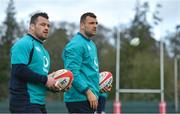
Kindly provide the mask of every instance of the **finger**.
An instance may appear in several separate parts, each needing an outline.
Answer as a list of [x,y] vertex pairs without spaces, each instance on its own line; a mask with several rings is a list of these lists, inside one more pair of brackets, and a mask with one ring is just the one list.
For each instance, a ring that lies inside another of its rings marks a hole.
[[56,72],[53,72],[48,75],[50,77],[54,77],[55,73]]
[[110,85],[108,86],[112,88],[112,85]]
[[56,88],[60,90],[62,90],[62,88],[58,81],[56,83]]
[[95,102],[94,100],[93,109],[97,109],[98,104],[97,99]]
[[57,80],[56,83],[54,85],[55,88],[59,88],[59,85]]
[[105,90],[108,90],[110,88],[107,86],[106,85]]
[[62,92],[63,92],[67,91],[64,89],[59,90]]
[[111,89],[111,87],[105,87],[104,90],[106,92],[110,91]]
[[68,91],[72,86],[73,85],[69,85],[65,90],[66,91]]
[[68,87],[64,90],[67,91],[71,88],[69,87]]
[[101,89],[102,94],[104,92],[106,91],[103,89]]
[[107,88],[112,88],[112,85],[111,85]]
[[95,109],[95,102],[92,102],[92,108]]
[[108,91],[111,91],[111,88],[108,88]]
[[95,109],[99,108],[98,107],[98,100],[96,100],[96,108]]
[[89,101],[91,109],[92,107],[93,109],[93,102],[91,101]]
[[58,80],[54,85],[54,90],[61,91],[62,89],[59,83],[58,84]]
[[111,91],[112,87],[113,86],[108,86],[106,89],[106,91]]
[[92,107],[94,110],[95,104],[92,100]]
[[107,88],[105,87],[101,89],[101,91],[102,93],[107,92]]
[[59,88],[58,88],[54,86],[53,88],[52,86],[52,90],[57,91],[57,92],[60,91]]
[[58,87],[61,91],[62,90],[62,86],[59,84],[58,83]]

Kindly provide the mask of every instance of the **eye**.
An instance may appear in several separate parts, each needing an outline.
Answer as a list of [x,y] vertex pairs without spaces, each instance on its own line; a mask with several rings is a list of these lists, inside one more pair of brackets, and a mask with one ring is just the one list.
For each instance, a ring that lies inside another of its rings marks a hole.
[[88,24],[96,24],[97,26],[98,22],[91,22]]
[[48,28],[50,27],[50,24],[47,24]]
[[44,27],[45,26],[47,26],[49,29],[50,25],[51,24],[44,23],[39,24]]
[[44,23],[39,24],[42,26],[43,26],[47,25]]

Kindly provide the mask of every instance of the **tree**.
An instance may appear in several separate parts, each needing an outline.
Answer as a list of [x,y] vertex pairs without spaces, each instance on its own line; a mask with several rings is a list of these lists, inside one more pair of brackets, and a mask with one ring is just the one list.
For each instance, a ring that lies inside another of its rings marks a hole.
[[18,30],[18,23],[16,22],[15,15],[16,14],[14,5],[14,1],[12,0],[10,0],[8,5],[7,7],[6,14],[6,18],[4,22],[5,28],[6,26],[5,34],[2,38],[3,43],[7,43],[7,42],[11,43],[17,36]]
[[170,54],[174,57],[180,56],[180,25],[177,25],[176,27],[176,31],[172,33],[169,33],[166,38],[167,39],[169,40],[169,45],[168,46],[170,49]]
[[65,31],[66,29],[67,38],[70,39],[77,33],[79,29],[77,25],[75,23],[61,22],[60,25],[60,27],[64,29]]
[[[149,14],[149,6],[148,2],[146,2],[141,5],[138,2],[135,9],[135,15],[133,20],[132,21],[130,26],[121,30],[121,58],[120,66],[121,78],[120,87],[130,89],[128,88],[141,89],[155,89],[160,88],[160,64],[159,66],[160,61],[159,59],[160,57],[159,52],[160,48],[159,47],[159,43],[157,43],[153,36],[152,30],[153,26],[152,24],[148,22],[147,17],[148,12]],[[127,95],[122,95],[122,99],[135,100],[159,100],[160,96],[156,94],[144,94],[131,94],[129,95],[125,94]],[[168,57],[167,53],[165,53],[165,65],[168,64],[168,65],[165,71],[166,71],[165,78],[166,84],[171,85],[172,83],[172,78],[168,76],[172,74],[171,69],[172,71],[172,65],[171,61]],[[135,47],[129,45],[130,40],[134,38],[139,37],[141,42],[139,46]],[[168,88],[173,87],[171,86],[167,87],[166,85],[166,91],[172,91]],[[154,20],[157,22],[157,19]]]
[[8,89],[7,91],[9,77],[10,75],[10,48],[14,39],[15,39],[18,34],[17,34],[18,29],[18,25],[15,18],[15,9],[13,0],[10,0],[6,11],[6,18],[3,24],[3,27],[5,27],[5,31],[4,35],[3,35],[1,40],[2,40],[0,48],[0,51],[2,55],[0,57],[0,75],[4,78],[0,78],[0,89],[1,93],[0,96],[0,100],[4,98],[8,95]]

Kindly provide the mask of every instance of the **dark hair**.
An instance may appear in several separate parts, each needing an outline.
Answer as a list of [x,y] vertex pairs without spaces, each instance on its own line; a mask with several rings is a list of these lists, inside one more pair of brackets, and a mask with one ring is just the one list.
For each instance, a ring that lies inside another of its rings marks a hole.
[[43,18],[49,19],[48,15],[46,15],[48,14],[44,12],[40,12],[38,13],[34,13],[36,14],[32,15],[30,22],[30,24],[32,24],[36,23],[37,18],[40,16],[45,17]]
[[85,13],[81,16],[80,21],[80,23],[84,23],[84,21],[85,21],[87,16],[89,16],[95,18],[96,18],[96,15],[94,13],[88,12],[86,13]]

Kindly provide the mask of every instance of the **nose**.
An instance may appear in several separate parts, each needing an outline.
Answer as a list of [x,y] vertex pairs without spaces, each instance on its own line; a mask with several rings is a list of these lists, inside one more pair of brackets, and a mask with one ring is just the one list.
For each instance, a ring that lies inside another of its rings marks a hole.
[[49,25],[46,25],[45,28],[48,29],[49,29]]
[[97,28],[98,24],[96,23],[94,23],[94,27]]
[[46,25],[45,28],[46,31],[49,31],[49,25]]
[[96,24],[94,24],[94,28],[97,28],[98,25]]

